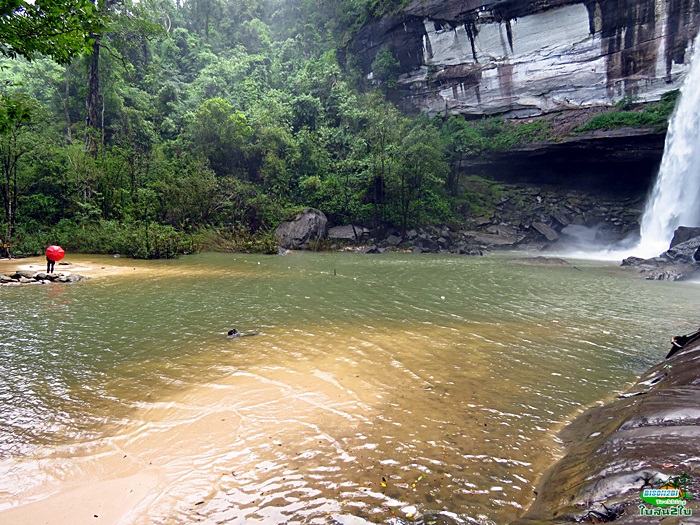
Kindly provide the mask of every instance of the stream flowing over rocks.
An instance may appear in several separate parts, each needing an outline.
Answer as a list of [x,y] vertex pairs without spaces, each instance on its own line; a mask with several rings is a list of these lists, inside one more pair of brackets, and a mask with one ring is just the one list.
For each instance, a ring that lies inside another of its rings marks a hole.
[[[700,329],[694,333],[673,338],[671,349],[664,361],[649,369],[634,386],[607,404],[590,409],[563,430],[559,437],[567,444],[567,454],[543,476],[537,491],[537,498],[526,514],[511,525],[528,525],[572,522],[638,524],[662,523],[666,524],[699,523],[700,504],[698,498],[700,487]],[[641,499],[643,488],[659,488],[669,480],[684,475],[689,476],[688,484],[682,488],[693,496],[685,504],[685,508],[692,511],[693,517],[687,518],[641,515],[640,505],[652,508]]]

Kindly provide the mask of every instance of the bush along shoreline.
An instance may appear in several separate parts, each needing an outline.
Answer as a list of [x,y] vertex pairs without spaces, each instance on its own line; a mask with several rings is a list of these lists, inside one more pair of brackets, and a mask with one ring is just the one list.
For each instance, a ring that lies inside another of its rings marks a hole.
[[[282,212],[266,221],[266,225],[253,230],[240,223],[221,224],[187,231],[155,222],[143,223],[109,220],[81,223],[63,219],[52,228],[31,232],[19,230],[11,252],[12,257],[40,255],[50,244],[59,244],[72,253],[115,254],[141,259],[174,258],[203,251],[270,254],[279,254],[278,248],[323,251],[343,250],[376,253],[387,251],[477,255],[494,250],[518,250],[537,251],[566,247],[590,248],[611,245],[638,235],[645,200],[642,195],[621,195],[563,188],[551,185],[505,184],[470,175],[462,181],[471,196],[452,219],[428,223],[412,216],[404,228],[391,221],[378,222],[376,228],[371,220],[347,224],[321,208],[297,208],[285,217]],[[286,237],[280,233],[296,220],[302,227],[300,232],[295,225]],[[310,216],[306,210],[314,210]]]

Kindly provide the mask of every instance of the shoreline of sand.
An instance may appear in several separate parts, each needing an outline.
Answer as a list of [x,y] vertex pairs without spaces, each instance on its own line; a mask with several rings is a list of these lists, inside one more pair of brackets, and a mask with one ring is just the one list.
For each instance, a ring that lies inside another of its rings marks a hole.
[[[86,278],[97,278],[122,274],[137,270],[132,260],[128,260],[128,266],[124,264],[119,265],[113,263],[120,260],[105,256],[80,254],[71,256],[56,264],[55,273],[70,272],[70,274],[79,274]],[[40,256],[15,259],[0,258],[0,274],[6,274],[18,271],[46,272],[46,266],[45,258]]]

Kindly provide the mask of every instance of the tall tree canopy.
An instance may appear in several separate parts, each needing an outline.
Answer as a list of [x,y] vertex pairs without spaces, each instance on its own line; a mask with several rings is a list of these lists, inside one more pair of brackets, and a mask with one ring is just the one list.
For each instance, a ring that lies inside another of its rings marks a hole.
[[346,45],[354,32],[370,19],[402,6],[403,0],[0,0],[0,158],[0,235],[26,253],[36,253],[48,240],[75,250],[132,253],[142,256],[177,253],[171,242],[179,234],[231,239],[249,246],[266,237],[285,218],[308,205],[323,210],[332,223],[406,229],[466,218],[472,203],[458,174],[466,157],[546,131],[546,127],[510,127],[496,118],[474,123],[458,118],[418,118],[402,114],[390,100],[400,86],[401,66],[388,47],[379,50],[373,64],[374,79],[366,78]]
[[39,55],[45,55],[62,64],[68,63],[76,56],[89,50],[92,44],[91,35],[100,29],[102,21],[94,3],[89,0],[36,0],[32,2],[21,0],[0,0],[0,52],[5,56],[13,58],[21,56],[29,60],[35,59]]

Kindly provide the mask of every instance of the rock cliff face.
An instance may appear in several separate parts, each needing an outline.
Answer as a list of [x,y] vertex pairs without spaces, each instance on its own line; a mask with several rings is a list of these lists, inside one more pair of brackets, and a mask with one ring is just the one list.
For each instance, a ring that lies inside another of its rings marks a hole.
[[386,45],[400,64],[398,87],[392,94],[405,110],[415,112],[482,115],[493,114],[522,117],[568,109],[612,104],[628,95],[643,101],[657,100],[664,92],[678,88],[687,69],[693,41],[700,25],[700,3],[692,0],[414,0],[401,15],[387,18],[365,28],[354,41],[354,51],[361,57],[365,73],[372,79],[372,64],[379,50]]

